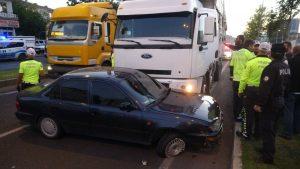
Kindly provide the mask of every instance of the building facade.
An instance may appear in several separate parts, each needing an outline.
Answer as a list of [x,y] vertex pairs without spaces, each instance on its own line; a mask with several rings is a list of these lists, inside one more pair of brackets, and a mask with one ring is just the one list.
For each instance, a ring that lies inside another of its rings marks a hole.
[[18,18],[13,12],[12,3],[10,0],[0,0],[0,36],[15,36],[15,29],[19,27],[19,23]]

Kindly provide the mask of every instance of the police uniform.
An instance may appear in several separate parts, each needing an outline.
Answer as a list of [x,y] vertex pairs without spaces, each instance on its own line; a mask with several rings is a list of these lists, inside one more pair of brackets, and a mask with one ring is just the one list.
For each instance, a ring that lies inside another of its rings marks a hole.
[[43,69],[42,63],[32,59],[30,60],[24,61],[20,63],[19,72],[19,73],[23,74],[22,82],[21,86],[23,90],[24,89],[35,85],[39,83],[39,74]]
[[[259,89],[259,94],[257,98],[256,105],[259,105],[262,109],[261,115],[262,125],[262,136],[263,142],[262,157],[265,162],[269,163],[273,163],[273,160],[275,152],[275,144],[276,124],[279,116],[284,106],[284,95],[287,88],[288,88],[290,75],[290,70],[288,64],[284,62],[283,58],[274,59],[264,70],[261,77]],[[272,46],[272,52],[276,52],[276,48],[280,48],[278,50],[284,51],[283,44],[276,44]]]
[[243,93],[245,97],[244,98],[244,106],[246,110],[246,117],[244,121],[244,131],[243,135],[249,138],[252,136],[252,130],[255,119],[255,135],[259,136],[261,132],[260,131],[260,114],[255,112],[253,108],[255,101],[258,96],[258,89],[260,82],[261,75],[265,67],[270,64],[271,60],[267,57],[269,56],[262,55],[260,55],[255,58],[247,62],[244,70],[241,77],[239,87],[239,93],[241,94]]
[[253,52],[250,51],[244,48],[238,51],[234,51],[232,54],[232,58],[230,64],[231,69],[230,73],[233,78],[233,110],[235,118],[237,118],[239,115],[241,111],[242,107],[242,99],[238,96],[238,92],[239,84],[242,73],[245,68],[246,63],[250,60],[256,57]]

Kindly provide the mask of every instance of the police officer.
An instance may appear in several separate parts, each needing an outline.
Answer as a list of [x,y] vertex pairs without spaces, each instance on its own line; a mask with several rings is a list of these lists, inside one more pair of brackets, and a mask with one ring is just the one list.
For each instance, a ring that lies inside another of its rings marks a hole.
[[289,84],[290,70],[288,64],[284,59],[285,49],[283,44],[273,44],[271,51],[271,56],[273,60],[264,70],[261,77],[259,89],[259,93],[256,101],[256,105],[254,106],[254,110],[261,113],[262,127],[262,131],[263,147],[261,152],[262,156],[261,160],[265,163],[269,163],[272,164],[273,162],[275,151],[275,143],[276,125],[278,118],[279,114],[282,110],[284,106],[284,95]]
[[[261,75],[264,69],[271,61],[271,60],[268,56],[269,51],[270,53],[271,45],[265,42],[260,44],[257,52],[258,56],[253,59],[247,62],[244,70],[241,77],[238,91],[240,97],[244,95],[244,100],[243,104],[246,110],[246,114],[245,127],[247,129],[242,132],[244,133],[236,133],[239,135],[246,138],[246,139],[250,139],[252,136],[252,130],[254,125],[255,127],[255,135],[259,137],[260,135],[260,122],[259,113],[255,113],[253,109],[255,99],[258,97],[258,89],[260,82]],[[254,123],[254,119],[255,121],[255,126]]]
[[233,108],[234,116],[236,120],[240,120],[241,119],[240,116],[239,118],[242,107],[242,100],[238,95],[238,91],[240,79],[242,73],[244,69],[247,62],[255,57],[254,53],[252,52],[253,48],[254,42],[253,40],[246,40],[244,44],[244,48],[243,48],[238,51],[234,51],[232,54],[232,58],[230,64],[230,72],[231,78],[233,81]]
[[237,51],[243,48],[243,46],[245,39],[244,35],[238,35],[236,39],[235,40],[235,45],[227,44],[225,42],[225,46],[229,47],[231,50],[236,51]]
[[17,81],[17,87],[18,91],[23,90],[27,88],[35,85],[39,83],[39,81],[40,75],[44,75],[44,73],[42,63],[35,60],[34,61],[34,57],[36,54],[35,50],[32,48],[28,48],[26,52],[26,53],[28,60],[21,62],[19,68],[19,73]]

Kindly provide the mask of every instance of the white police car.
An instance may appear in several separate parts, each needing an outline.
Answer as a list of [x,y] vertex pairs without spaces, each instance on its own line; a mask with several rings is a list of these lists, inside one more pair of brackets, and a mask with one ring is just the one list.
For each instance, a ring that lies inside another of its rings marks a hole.
[[13,59],[23,60],[26,59],[26,46],[24,42],[20,40],[7,39],[3,39],[1,40],[0,41],[0,60],[4,60]]

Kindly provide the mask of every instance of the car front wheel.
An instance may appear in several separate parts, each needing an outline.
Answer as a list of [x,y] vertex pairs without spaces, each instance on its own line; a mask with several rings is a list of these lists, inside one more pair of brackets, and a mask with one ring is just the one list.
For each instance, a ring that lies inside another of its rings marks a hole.
[[39,120],[39,128],[43,136],[47,138],[52,139],[57,138],[61,136],[62,130],[58,122],[54,118],[45,116],[47,117],[41,117]]
[[186,147],[186,143],[183,137],[178,134],[167,134],[163,136],[158,143],[157,148],[158,149],[156,149],[159,156],[164,157],[174,157],[180,154],[184,151]]

